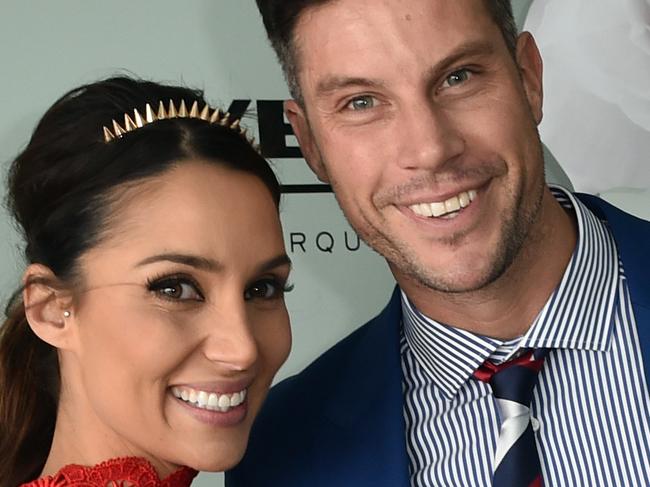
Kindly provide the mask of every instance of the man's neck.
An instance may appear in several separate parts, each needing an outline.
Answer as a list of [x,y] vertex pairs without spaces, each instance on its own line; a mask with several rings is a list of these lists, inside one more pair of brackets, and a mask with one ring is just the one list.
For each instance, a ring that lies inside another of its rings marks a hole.
[[494,282],[480,290],[463,293],[445,293],[426,288],[396,274],[397,281],[420,312],[436,321],[481,335],[505,340],[515,338],[526,333],[545,304],[558,286],[571,259],[577,240],[577,228],[572,218],[547,191],[544,197],[538,221],[512,265]]

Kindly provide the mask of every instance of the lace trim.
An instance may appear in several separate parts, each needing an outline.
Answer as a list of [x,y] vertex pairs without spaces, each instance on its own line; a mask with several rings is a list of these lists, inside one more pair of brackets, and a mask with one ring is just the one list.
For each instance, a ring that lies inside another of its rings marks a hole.
[[22,485],[24,487],[155,487],[188,487],[198,472],[186,467],[181,468],[164,479],[160,479],[152,465],[145,459],[133,457],[127,457],[108,460],[92,467],[87,467],[79,465],[69,465],[62,468],[56,475],[42,478],[30,483]]

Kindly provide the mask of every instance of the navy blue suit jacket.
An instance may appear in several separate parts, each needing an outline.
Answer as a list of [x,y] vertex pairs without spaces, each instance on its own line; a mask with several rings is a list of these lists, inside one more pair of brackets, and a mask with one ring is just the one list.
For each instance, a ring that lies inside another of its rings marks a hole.
[[[383,312],[325,353],[301,373],[282,382],[273,388],[254,426],[246,456],[236,469],[226,474],[226,486],[231,487],[328,487],[343,486],[366,487],[410,487],[403,412],[401,361],[399,350],[401,312],[400,293],[396,290]],[[579,195],[580,199],[598,216],[607,220],[613,232],[628,280],[645,363],[646,378],[650,384],[650,283],[647,277],[650,266],[647,247],[650,242],[650,223],[631,216],[593,196]]]

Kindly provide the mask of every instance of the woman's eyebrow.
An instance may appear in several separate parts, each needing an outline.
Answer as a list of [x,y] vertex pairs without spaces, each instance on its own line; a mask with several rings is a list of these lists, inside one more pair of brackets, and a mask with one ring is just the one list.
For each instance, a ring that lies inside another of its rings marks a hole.
[[148,257],[137,263],[135,267],[140,267],[157,262],[166,261],[185,265],[199,269],[214,272],[216,272],[224,266],[215,260],[195,255],[178,253],[166,253]]
[[291,260],[286,253],[283,253],[262,263],[258,268],[258,272],[263,272],[271,270],[281,266],[288,266],[291,268],[292,264]]
[[[140,267],[154,263],[165,261],[185,265],[199,269],[214,272],[218,271],[224,267],[218,261],[208,258],[189,254],[175,253],[166,253],[148,257],[137,263],[135,267]],[[278,267],[287,265],[291,267],[292,263],[287,254],[283,253],[264,262],[258,266],[258,272],[264,272]]]

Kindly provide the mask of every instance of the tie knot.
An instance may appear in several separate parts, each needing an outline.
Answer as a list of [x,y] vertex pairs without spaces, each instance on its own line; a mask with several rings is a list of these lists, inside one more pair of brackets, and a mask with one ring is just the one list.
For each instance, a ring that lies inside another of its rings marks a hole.
[[529,406],[532,399],[532,393],[537,381],[538,374],[542,367],[546,353],[546,349],[529,350],[518,357],[498,365],[487,361],[476,370],[474,375],[477,379],[490,384],[497,399],[505,399]]

